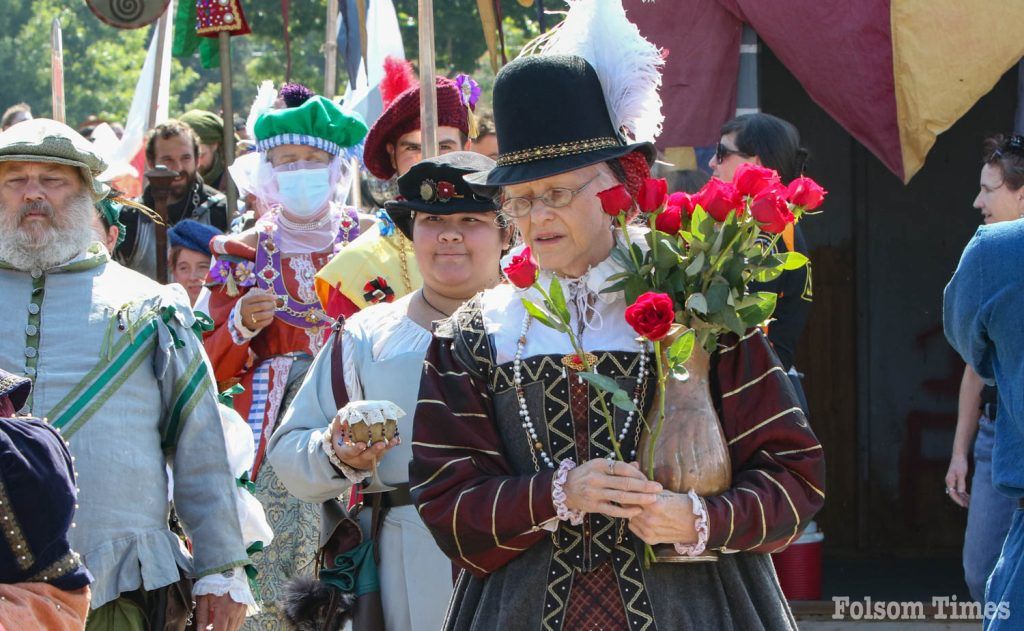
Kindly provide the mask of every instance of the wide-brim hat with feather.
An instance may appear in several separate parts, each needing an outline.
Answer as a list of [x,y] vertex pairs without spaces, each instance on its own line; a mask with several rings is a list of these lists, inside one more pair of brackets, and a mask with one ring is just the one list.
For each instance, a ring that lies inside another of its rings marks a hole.
[[570,8],[563,23],[524,48],[524,53],[497,73],[493,93],[493,107],[499,151],[495,169],[465,177],[473,185],[499,186],[537,180],[639,152],[650,166],[657,155],[652,141],[660,132],[663,119],[660,96],[662,52],[640,34],[636,26],[627,19],[620,0],[569,0]]

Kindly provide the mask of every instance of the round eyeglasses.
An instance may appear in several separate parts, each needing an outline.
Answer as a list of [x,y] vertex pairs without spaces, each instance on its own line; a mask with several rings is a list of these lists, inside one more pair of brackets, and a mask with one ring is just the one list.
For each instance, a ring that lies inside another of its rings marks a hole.
[[541,197],[514,197],[506,199],[502,202],[501,209],[502,213],[510,217],[519,218],[525,216],[531,212],[534,202],[540,201],[550,208],[561,208],[569,205],[575,196],[599,176],[596,175],[576,189],[561,187],[555,187],[547,190]]

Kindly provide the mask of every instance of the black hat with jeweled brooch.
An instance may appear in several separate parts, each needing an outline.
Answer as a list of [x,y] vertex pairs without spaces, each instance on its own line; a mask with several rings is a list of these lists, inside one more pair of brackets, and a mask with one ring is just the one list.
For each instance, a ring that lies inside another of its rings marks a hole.
[[476,187],[476,191],[464,180],[464,176],[492,169],[496,163],[482,154],[462,151],[449,153],[417,163],[405,174],[398,179],[399,198],[385,203],[385,208],[397,227],[407,237],[412,239],[412,213],[417,212],[438,215],[477,212],[496,212],[499,206],[497,200],[498,189]]

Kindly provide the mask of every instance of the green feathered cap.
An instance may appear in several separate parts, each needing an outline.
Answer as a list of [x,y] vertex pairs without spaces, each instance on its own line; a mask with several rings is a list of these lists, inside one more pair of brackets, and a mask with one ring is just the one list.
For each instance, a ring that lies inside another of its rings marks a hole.
[[106,163],[94,150],[92,144],[73,129],[62,123],[50,119],[38,118],[17,124],[0,133],[0,162],[35,162],[61,164],[79,168],[94,200],[98,201],[104,198],[109,191],[109,187],[95,179],[106,169]]
[[337,156],[343,154],[345,149],[358,145],[367,134],[368,128],[358,113],[344,111],[332,101],[321,96],[314,96],[298,107],[274,110],[264,113],[257,119],[254,128],[258,151],[263,152],[278,146],[291,144],[311,146]]

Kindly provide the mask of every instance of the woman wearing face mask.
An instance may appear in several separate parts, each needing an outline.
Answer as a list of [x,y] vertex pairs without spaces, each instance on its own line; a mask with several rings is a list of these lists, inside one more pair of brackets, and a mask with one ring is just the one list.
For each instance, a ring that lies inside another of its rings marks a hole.
[[323,311],[313,289],[313,276],[336,252],[360,234],[360,216],[344,203],[341,192],[348,190],[347,149],[360,143],[368,129],[357,115],[345,113],[330,100],[316,96],[295,108],[268,111],[257,120],[254,128],[260,160],[255,181],[255,193],[267,211],[251,230],[212,239],[211,248],[216,258],[207,280],[211,290],[206,308],[216,325],[203,339],[221,391],[239,383],[245,390],[234,396],[233,407],[252,427],[257,453],[248,477],[255,483],[257,497],[264,506],[276,536],[273,546],[254,555],[264,604],[263,613],[248,620],[245,629],[283,629],[285,624],[276,604],[285,580],[295,576],[312,576],[319,524],[319,508],[291,498],[264,461],[267,442],[288,402],[325,339],[331,323]]
[[[383,494],[381,505],[388,507],[378,533],[374,534],[380,554],[380,577],[385,627],[389,631],[434,631],[440,629],[452,590],[451,564],[432,539],[411,503],[407,472],[412,450],[412,422],[425,353],[431,341],[432,322],[446,318],[468,298],[499,283],[499,260],[510,239],[512,231],[499,225],[494,194],[473,192],[462,176],[494,167],[493,160],[470,152],[454,152],[418,163],[398,180],[401,198],[386,205],[398,229],[411,240],[424,281],[423,288],[391,303],[376,304],[348,318],[342,333],[318,359],[271,442],[269,460],[292,493],[318,503],[334,498],[370,473],[372,457],[380,457],[378,478],[396,489]],[[345,428],[336,418],[339,408],[368,405],[383,400],[395,403],[407,413],[398,420],[398,440],[369,446],[347,440]],[[371,523],[371,509],[360,512],[365,528]]]

